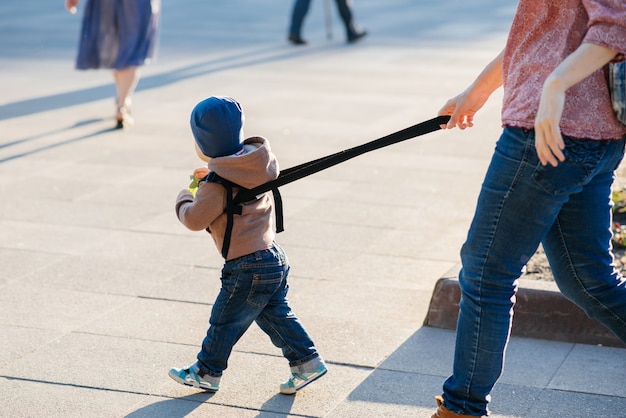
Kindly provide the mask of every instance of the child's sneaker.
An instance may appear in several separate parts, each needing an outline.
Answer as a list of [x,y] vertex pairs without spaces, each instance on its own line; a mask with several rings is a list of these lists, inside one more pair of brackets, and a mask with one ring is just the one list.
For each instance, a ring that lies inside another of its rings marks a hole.
[[187,368],[177,369],[179,368],[171,368],[168,374],[171,378],[181,384],[205,390],[211,392],[217,392],[219,388],[220,377],[211,376],[201,372],[195,363]]
[[280,393],[287,394],[295,394],[299,390],[326,374],[327,370],[325,366],[321,365],[320,367],[313,371],[309,373],[292,373],[290,378],[285,382],[280,385]]

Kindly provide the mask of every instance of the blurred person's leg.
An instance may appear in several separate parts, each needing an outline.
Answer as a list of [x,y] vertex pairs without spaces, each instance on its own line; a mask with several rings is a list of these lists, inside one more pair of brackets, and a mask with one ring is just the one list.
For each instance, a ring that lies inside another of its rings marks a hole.
[[297,44],[304,44],[307,42],[301,37],[301,33],[304,20],[309,10],[310,6],[310,0],[295,0],[293,7],[292,16],[289,31],[289,39],[292,43]]
[[354,17],[352,11],[352,2],[349,0],[336,0],[337,7],[341,18],[345,26],[346,30],[346,37],[349,42],[353,42],[365,36],[367,33],[366,31],[358,30],[354,22]]
[[117,105],[116,118],[118,128],[123,128],[125,124],[132,124],[132,118],[130,117],[132,100],[132,96],[139,80],[140,76],[140,67],[129,67],[121,70],[113,70],[113,76],[116,84],[117,100],[116,107]]

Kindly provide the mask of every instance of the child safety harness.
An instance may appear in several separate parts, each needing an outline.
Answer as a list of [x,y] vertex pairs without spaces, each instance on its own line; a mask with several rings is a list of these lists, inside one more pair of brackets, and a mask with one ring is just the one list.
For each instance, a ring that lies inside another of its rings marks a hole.
[[[365,153],[441,129],[440,125],[446,124],[451,116],[440,116],[364,144],[351,148],[283,170],[276,179],[250,189],[244,188],[212,172],[200,181],[218,183],[226,189],[226,205],[225,212],[227,216],[227,222],[221,254],[226,259],[227,258],[235,215],[242,215],[242,204],[259,198],[265,193],[271,190],[273,194],[276,220],[276,233],[284,231],[282,198],[278,189],[279,187],[341,163]],[[233,196],[233,187],[240,189],[237,195]]]

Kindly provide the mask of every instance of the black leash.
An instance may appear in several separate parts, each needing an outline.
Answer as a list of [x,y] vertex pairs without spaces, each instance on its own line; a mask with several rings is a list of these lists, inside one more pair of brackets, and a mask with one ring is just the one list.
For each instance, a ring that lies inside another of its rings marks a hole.
[[[281,171],[277,179],[265,183],[251,189],[245,189],[223,178],[212,172],[203,180],[220,183],[226,188],[227,194],[227,223],[222,250],[223,257],[227,259],[234,219],[234,214],[242,214],[241,204],[255,199],[270,190],[273,192],[276,223],[276,233],[284,231],[282,198],[278,189],[279,187],[318,172],[368,152],[441,129],[440,125],[446,124],[451,116],[439,116],[434,118],[373,141],[295,166]],[[232,187],[238,187],[239,191],[233,199]]]
[[277,190],[279,187],[310,175],[351,159],[362,154],[419,136],[436,131],[441,129],[440,125],[445,125],[449,120],[451,116],[439,116],[370,142],[348,149],[311,161],[281,171],[277,179],[238,193],[234,200],[234,204],[238,204],[249,201],[266,192],[272,190]]

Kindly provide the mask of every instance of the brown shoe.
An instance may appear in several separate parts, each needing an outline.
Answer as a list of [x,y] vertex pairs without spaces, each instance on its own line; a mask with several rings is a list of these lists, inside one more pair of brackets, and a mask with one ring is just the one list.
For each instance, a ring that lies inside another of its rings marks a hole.
[[450,412],[443,404],[443,399],[440,395],[435,397],[438,407],[437,411],[430,418],[476,418],[475,416],[465,415],[461,415]]

